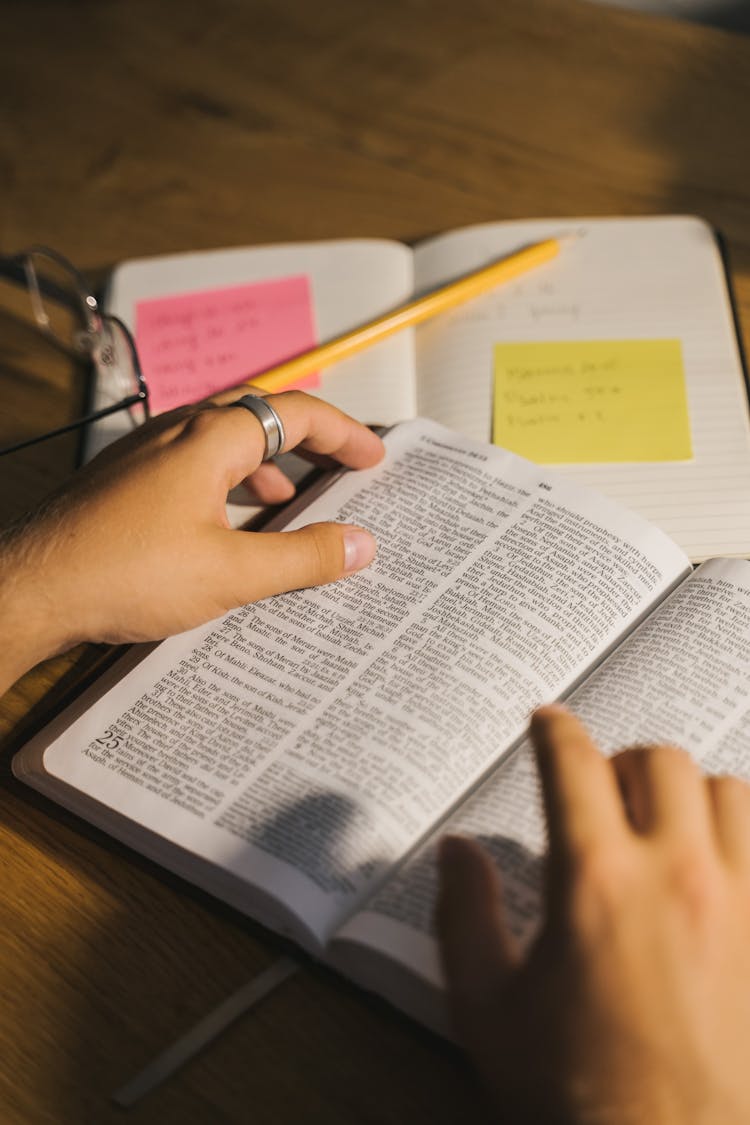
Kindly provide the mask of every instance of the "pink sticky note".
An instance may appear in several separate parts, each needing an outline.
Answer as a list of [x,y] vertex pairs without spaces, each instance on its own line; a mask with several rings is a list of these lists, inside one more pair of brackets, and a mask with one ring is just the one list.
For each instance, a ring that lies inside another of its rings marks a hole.
[[[316,345],[309,278],[302,275],[140,301],[136,304],[136,341],[143,371],[148,383],[151,409],[157,413],[194,401],[235,384]],[[319,386],[319,375],[311,374],[293,385],[308,387]]]

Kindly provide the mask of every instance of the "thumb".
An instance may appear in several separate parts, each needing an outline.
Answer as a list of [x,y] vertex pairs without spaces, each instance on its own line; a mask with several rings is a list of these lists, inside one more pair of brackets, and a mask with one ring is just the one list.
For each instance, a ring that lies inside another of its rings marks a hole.
[[451,1006],[460,1032],[468,1038],[481,1031],[483,1021],[495,1008],[498,988],[504,984],[518,961],[518,949],[505,921],[498,872],[490,855],[476,842],[464,837],[448,836],[441,841],[439,850],[440,888],[436,916],[438,935]]
[[229,570],[232,576],[232,591],[235,604],[243,604],[286,591],[326,584],[359,570],[371,563],[376,551],[376,543],[372,535],[363,529],[352,525],[332,523],[316,523],[291,532],[259,533],[221,530],[230,553]]

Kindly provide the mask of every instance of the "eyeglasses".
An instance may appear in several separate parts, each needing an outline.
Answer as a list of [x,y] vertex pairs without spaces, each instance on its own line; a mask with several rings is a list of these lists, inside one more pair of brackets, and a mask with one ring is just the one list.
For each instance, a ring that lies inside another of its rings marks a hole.
[[75,421],[0,449],[1,456],[86,426],[121,411],[128,411],[131,423],[135,428],[149,417],[148,387],[142,373],[135,343],[129,330],[119,318],[100,312],[98,303],[80,272],[64,257],[48,247],[35,246],[13,255],[0,257],[0,279],[24,288],[27,292],[35,327],[53,344],[77,362],[93,368],[96,391],[96,409]]

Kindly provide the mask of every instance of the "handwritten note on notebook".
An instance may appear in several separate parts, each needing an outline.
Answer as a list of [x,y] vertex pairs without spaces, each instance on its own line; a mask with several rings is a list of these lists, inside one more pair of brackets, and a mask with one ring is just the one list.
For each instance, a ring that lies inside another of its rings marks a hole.
[[[316,341],[309,279],[305,276],[294,276],[255,283],[139,301],[136,306],[136,339],[143,370],[149,386],[152,410],[156,413],[196,400],[235,384],[288,358],[315,346]],[[319,376],[311,375],[294,385],[309,388],[319,385]]]
[[570,341],[500,344],[494,347],[494,373],[493,442],[540,463],[647,462],[690,460],[692,452],[684,373],[680,341],[672,339]]

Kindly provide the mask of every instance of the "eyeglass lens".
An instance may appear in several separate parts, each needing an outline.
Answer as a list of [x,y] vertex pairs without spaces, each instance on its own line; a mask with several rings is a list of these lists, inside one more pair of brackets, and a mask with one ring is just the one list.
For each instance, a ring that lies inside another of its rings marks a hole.
[[[140,375],[135,346],[125,326],[115,319],[100,316],[95,298],[90,295],[85,281],[72,264],[53,250],[46,248],[32,248],[16,259],[15,274],[0,286],[0,316],[5,310],[5,304],[16,328],[32,338],[37,352],[41,333],[58,351],[77,361],[84,360],[94,376],[87,404],[87,414],[98,412],[109,416],[97,420],[87,432],[85,445],[93,451],[143,422],[148,414],[146,402],[142,401],[145,385]],[[85,424],[85,418],[50,428],[55,431]],[[141,395],[141,401],[126,407],[124,402],[136,395]],[[18,283],[11,300],[7,300],[14,279]],[[35,411],[35,417],[41,417],[46,411]],[[84,385],[79,379],[79,392]]]

